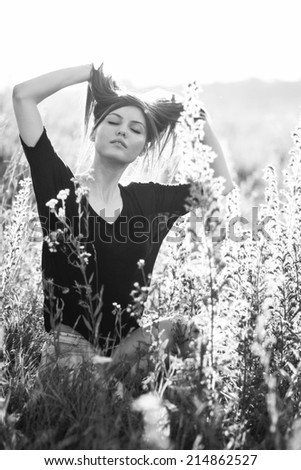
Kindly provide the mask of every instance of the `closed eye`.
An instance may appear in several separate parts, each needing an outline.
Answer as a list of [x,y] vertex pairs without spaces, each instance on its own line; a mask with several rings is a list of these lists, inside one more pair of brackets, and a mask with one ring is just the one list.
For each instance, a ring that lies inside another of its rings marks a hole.
[[134,133],[139,134],[141,134],[141,131],[136,129],[131,129]]

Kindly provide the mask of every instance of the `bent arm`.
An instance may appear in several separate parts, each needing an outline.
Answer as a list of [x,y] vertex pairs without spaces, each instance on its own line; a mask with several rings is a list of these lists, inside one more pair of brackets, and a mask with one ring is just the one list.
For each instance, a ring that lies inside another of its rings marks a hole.
[[203,141],[204,144],[210,146],[217,156],[212,163],[212,167],[214,171],[214,177],[220,177],[220,176],[225,178],[225,184],[223,194],[225,195],[232,191],[234,187],[233,183],[227,164],[223,151],[219,142],[214,132],[207,121],[206,121],[204,125],[204,133],[205,133]]
[[51,72],[16,85],[13,90],[13,104],[20,135],[27,146],[35,146],[41,135],[43,130],[43,123],[37,105],[47,97],[68,86],[83,82],[89,80],[91,69],[91,64],[69,68]]

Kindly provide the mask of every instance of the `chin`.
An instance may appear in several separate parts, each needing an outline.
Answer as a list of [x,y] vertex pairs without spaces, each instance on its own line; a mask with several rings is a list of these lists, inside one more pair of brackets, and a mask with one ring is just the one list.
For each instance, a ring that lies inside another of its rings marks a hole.
[[135,158],[131,158],[127,157],[126,156],[121,154],[121,152],[109,152],[101,155],[101,158],[106,160],[109,161],[122,164],[126,164],[127,165],[131,163],[136,160],[136,156]]

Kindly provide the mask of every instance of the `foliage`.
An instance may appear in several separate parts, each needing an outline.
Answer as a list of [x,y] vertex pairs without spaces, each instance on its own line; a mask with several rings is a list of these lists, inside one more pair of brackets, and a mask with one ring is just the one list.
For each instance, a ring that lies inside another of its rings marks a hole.
[[[301,195],[301,125],[293,135],[293,147],[280,190],[275,169],[270,166],[265,169],[265,202],[252,211],[253,220],[248,225],[240,212],[240,192],[238,186],[227,198],[222,197],[223,182],[214,178],[209,163],[216,157],[210,149],[202,144],[203,121],[198,118],[200,106],[197,86],[193,83],[187,90],[184,112],[178,129],[183,157],[177,180],[193,181],[189,204],[193,212],[176,224],[164,244],[156,272],[148,289],[150,293],[142,322],[173,315],[188,319],[193,338],[185,354],[179,349],[168,354],[155,340],[149,352],[147,374],[126,379],[122,384],[108,374],[104,382],[97,381],[89,367],[82,367],[72,379],[63,371],[56,371],[50,376],[36,376],[41,347],[45,336],[41,320],[40,244],[28,223],[36,214],[29,180],[13,176],[26,173],[17,151],[10,167],[10,177],[4,180],[13,188],[13,200],[4,197],[3,323],[5,327],[6,375],[2,385],[4,395],[11,393],[8,409],[0,428],[0,448],[12,449],[140,449],[144,448],[175,449],[299,449],[301,440],[300,431],[300,363]],[[143,292],[136,300],[144,304]],[[82,252],[82,268],[86,261]]]

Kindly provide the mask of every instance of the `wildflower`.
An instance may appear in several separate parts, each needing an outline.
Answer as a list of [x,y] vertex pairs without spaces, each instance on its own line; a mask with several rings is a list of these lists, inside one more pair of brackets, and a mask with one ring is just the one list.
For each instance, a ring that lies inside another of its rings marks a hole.
[[56,245],[58,245],[58,243],[57,241],[53,241],[52,237],[51,239],[51,233],[50,236],[46,236],[44,239],[45,241],[48,245],[49,251],[53,253],[57,252]]
[[170,425],[167,410],[161,398],[157,395],[153,393],[149,393],[139,396],[133,403],[131,408],[135,411],[141,412],[143,416],[144,426],[144,440],[149,444],[161,449],[168,449],[169,443]]
[[9,280],[16,282],[14,278],[16,271],[20,266],[28,239],[29,234],[28,229],[28,212],[30,208],[29,202],[30,200],[31,182],[29,178],[26,178],[19,183],[21,188],[18,192],[13,201],[12,210],[8,223],[2,226],[5,228],[3,235],[5,249],[4,258],[4,268],[2,280],[2,286],[8,287]]
[[57,193],[57,198],[62,200],[66,200],[70,193],[70,189],[66,188],[68,189],[60,190],[58,194]]
[[[112,304],[113,308],[114,308],[112,313],[114,314],[112,315],[120,315],[121,311],[121,305],[116,302],[113,302]],[[131,311],[130,309],[129,311]]]
[[57,231],[51,231],[49,235],[44,238],[45,241],[48,245],[49,251],[52,252],[57,252],[57,248],[56,247],[61,244],[64,240],[64,232],[60,229],[55,230]]
[[139,269],[142,269],[145,265],[145,260],[141,259],[140,259],[137,264]]
[[63,208],[59,208],[58,213],[58,218],[63,219],[65,219],[65,209]]
[[45,205],[51,209],[52,210],[54,210],[56,205],[58,202],[58,200],[53,198],[49,200]]
[[76,196],[76,202],[78,205],[83,197],[83,196],[87,196],[89,193],[89,188],[85,186],[80,186],[80,185],[76,188],[75,192]]
[[[91,253],[89,253],[86,251],[81,251],[83,252],[79,253],[79,258],[86,264],[90,263],[89,262],[89,258],[91,255]],[[82,250],[82,247],[81,248]]]

